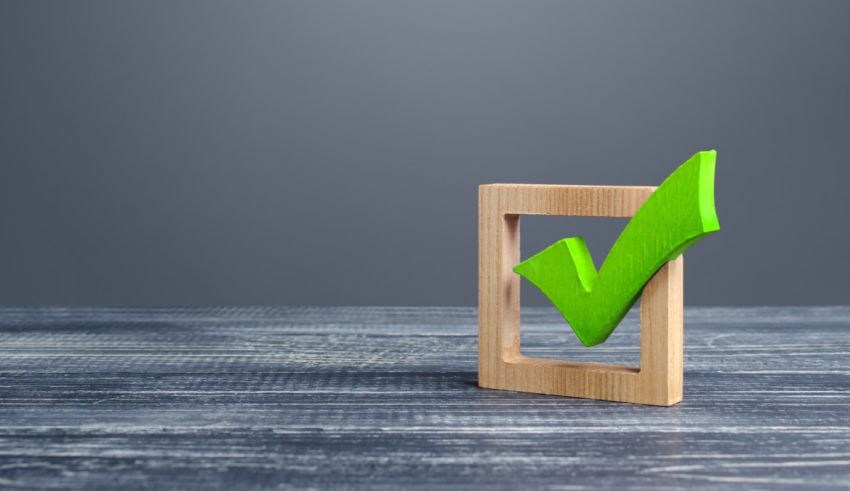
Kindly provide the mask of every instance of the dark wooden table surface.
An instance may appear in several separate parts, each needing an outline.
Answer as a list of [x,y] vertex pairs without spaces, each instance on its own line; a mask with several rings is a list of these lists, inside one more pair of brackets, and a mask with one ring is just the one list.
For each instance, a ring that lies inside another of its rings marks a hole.
[[[0,487],[51,488],[223,488],[509,489],[662,488],[832,489],[850,487],[850,308],[687,309],[685,401],[669,409],[478,389],[476,385],[476,310],[465,308],[4,308],[0,310]],[[538,356],[638,364],[637,320],[632,314],[607,343],[591,350],[581,347],[552,309],[527,309],[523,315],[523,351]]]

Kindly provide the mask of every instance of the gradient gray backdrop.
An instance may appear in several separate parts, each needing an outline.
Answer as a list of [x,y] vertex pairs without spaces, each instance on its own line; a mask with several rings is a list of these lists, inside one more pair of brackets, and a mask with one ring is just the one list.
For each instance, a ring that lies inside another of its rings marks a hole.
[[[0,304],[284,304],[471,305],[476,302],[477,184],[493,182],[655,184],[698,149],[717,148],[717,206],[723,230],[686,253],[686,300],[693,305],[850,304],[848,200],[850,120],[850,1],[647,1],[643,2],[567,1],[101,1],[46,2],[2,0],[0,12]],[[585,233],[599,262],[624,222],[613,220],[535,218],[524,222],[524,255],[562,236]],[[543,298],[529,293],[523,301],[540,304]]]

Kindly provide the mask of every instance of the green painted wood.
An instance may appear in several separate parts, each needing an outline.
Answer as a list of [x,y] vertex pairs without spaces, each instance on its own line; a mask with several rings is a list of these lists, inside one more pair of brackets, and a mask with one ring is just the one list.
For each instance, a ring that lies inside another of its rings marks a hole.
[[514,270],[537,287],[556,307],[584,345],[589,347],[604,342],[616,328],[629,310],[640,296],[644,286],[663,265],[706,236],[720,229],[714,206],[714,180],[716,151],[699,151],[675,171],[661,184],[629,222],[613,246],[598,272],[582,236],[562,239],[517,265]]

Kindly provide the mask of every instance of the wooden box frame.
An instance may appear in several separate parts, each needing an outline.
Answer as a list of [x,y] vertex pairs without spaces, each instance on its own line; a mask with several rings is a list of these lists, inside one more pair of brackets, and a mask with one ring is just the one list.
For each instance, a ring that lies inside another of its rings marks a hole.
[[643,290],[640,308],[640,368],[524,357],[520,351],[520,276],[511,270],[520,260],[520,215],[631,217],[656,188],[652,187],[628,186],[583,186],[516,184],[490,184],[479,186],[479,342],[478,385],[486,388],[665,406],[681,402],[683,389],[683,260],[681,256],[661,268]]

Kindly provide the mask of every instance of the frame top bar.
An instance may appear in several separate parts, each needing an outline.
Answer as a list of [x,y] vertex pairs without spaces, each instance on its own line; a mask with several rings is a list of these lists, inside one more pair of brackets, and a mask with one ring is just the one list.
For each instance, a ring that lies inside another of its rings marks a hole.
[[490,201],[499,215],[543,215],[566,216],[632,217],[657,187],[651,186],[607,186],[585,185],[557,185],[496,183],[479,186],[479,200]]

